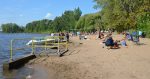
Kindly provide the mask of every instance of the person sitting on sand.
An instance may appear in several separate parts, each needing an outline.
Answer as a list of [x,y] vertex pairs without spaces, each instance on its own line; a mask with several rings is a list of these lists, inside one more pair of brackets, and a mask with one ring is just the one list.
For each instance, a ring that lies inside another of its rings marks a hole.
[[103,42],[102,40],[103,48],[107,45],[105,44],[107,40],[108,40],[111,35],[112,34],[109,34],[105,36]]
[[126,36],[126,38],[130,41],[134,40],[133,39],[131,34],[127,33]]
[[106,40],[105,45],[108,46],[113,47],[114,45],[114,39],[113,41],[112,37],[110,37]]
[[106,46],[110,47],[110,49],[115,49],[119,48],[118,41],[113,42],[115,41],[113,39],[110,34],[109,36],[105,43]]
[[121,43],[122,46],[127,46],[127,44],[125,40],[126,39],[122,39],[120,43]]

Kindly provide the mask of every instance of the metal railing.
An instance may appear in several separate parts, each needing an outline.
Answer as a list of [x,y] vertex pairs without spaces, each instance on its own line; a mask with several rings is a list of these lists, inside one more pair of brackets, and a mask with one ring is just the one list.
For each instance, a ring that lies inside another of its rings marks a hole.
[[12,39],[10,42],[10,61],[13,61],[13,55],[15,51],[21,50],[25,49],[30,48],[32,47],[32,53],[33,55],[33,43],[31,47],[24,45],[23,47],[19,47],[15,48],[14,46],[18,45],[16,43],[16,42],[20,41],[18,42],[23,41],[27,40],[25,41],[32,40],[32,38],[24,38],[22,39]]
[[[63,49],[68,50],[68,42],[63,40],[65,40],[65,38],[61,36],[52,36],[54,37],[49,36],[47,37],[42,38],[44,37],[40,38],[42,37],[27,38],[19,39],[12,39],[10,45],[10,61],[13,61],[13,54],[17,51],[22,51],[26,49],[31,49],[30,54],[35,54],[36,53],[35,49],[40,47],[41,48],[45,48],[43,50],[47,51],[46,50],[47,48],[52,49],[53,48],[57,48],[57,53],[61,52],[60,51],[60,48],[62,45]],[[28,41],[22,44],[24,44],[25,45],[17,47],[16,47],[18,42],[22,42],[20,41]],[[39,40],[40,43],[40,40],[42,44],[35,44],[38,43],[33,41],[35,40]],[[28,45],[25,44],[26,43],[27,43],[30,39],[31,43]]]

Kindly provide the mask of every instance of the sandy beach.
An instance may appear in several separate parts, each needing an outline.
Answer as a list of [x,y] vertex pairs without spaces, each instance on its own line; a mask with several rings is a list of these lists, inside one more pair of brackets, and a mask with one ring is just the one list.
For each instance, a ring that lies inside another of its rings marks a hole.
[[[91,39],[87,40],[79,40],[78,37],[72,37],[70,41],[74,42],[69,45],[69,52],[65,53],[63,57],[39,57],[29,62],[29,64],[35,71],[32,75],[32,79],[150,79],[150,68],[149,70],[150,64],[150,39],[144,38],[140,39],[141,45],[135,45],[134,43],[127,41],[128,47],[120,47],[120,49],[112,49],[108,50],[107,48],[102,48],[103,45],[101,44],[102,40],[96,40],[95,37],[97,36],[87,36]],[[124,37],[121,35],[113,35],[113,38],[119,40]]]

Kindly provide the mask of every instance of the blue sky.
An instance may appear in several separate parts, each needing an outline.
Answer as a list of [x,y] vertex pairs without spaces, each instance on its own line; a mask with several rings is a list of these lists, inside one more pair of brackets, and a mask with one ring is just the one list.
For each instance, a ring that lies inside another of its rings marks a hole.
[[97,10],[93,9],[94,4],[96,4],[92,1],[94,0],[1,0],[0,3],[0,25],[4,23],[8,23],[11,22],[16,23],[20,25],[24,25],[29,22],[36,20],[39,20],[47,18],[48,19],[53,19],[57,16],[59,16],[66,10],[73,10],[75,8],[80,7],[80,10],[81,8],[83,14],[92,13],[97,12]]

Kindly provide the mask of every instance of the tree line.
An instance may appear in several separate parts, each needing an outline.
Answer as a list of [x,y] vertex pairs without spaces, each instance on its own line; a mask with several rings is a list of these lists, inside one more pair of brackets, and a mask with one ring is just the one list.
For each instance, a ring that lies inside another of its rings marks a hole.
[[101,11],[99,13],[99,14],[101,17],[101,22],[103,23],[100,25],[106,27],[104,28],[109,28],[114,29],[119,32],[121,32],[127,30],[127,31],[134,30],[139,30],[143,31],[148,35],[146,36],[150,37],[150,1],[148,0],[93,0],[96,2],[96,5],[93,7],[97,9],[101,9]]
[[96,1],[96,5],[94,7],[95,9],[99,9],[100,11],[96,13],[90,14],[85,15],[80,18],[76,26],[76,28],[87,31],[98,30],[106,30],[110,29],[114,30],[118,32],[129,31],[142,31],[146,33],[147,37],[150,37],[150,1],[148,0],[94,0],[95,3]]
[[1,27],[3,32],[10,33],[15,33],[24,32],[24,27],[21,27],[15,23],[9,23],[5,24],[2,24]]
[[26,32],[29,33],[47,33],[56,32],[65,31],[69,31],[71,29],[75,29],[76,24],[80,18],[81,14],[82,16],[82,10],[81,12],[80,8],[77,8],[73,10],[68,10],[63,13],[62,15],[57,17],[53,20],[45,19],[31,22],[26,24],[27,25],[23,27],[18,25],[15,23],[10,23],[2,24],[1,27],[3,32],[10,33]]
[[[25,32],[36,32],[40,33],[45,32],[47,33],[52,32],[69,31],[71,29],[77,29],[81,31],[89,32],[97,30],[102,30],[113,29],[119,32],[127,31],[138,30],[142,31],[146,33],[147,37],[150,37],[150,1],[148,0],[92,0],[96,3],[94,6],[95,9],[99,9],[99,12],[95,13],[88,14],[81,16],[82,12],[79,8],[76,9],[72,11],[73,10],[68,10],[63,13],[62,15],[57,17],[53,20],[43,19],[45,20],[34,21],[30,23],[27,24],[23,30]],[[4,29],[4,25],[2,25],[2,30]],[[8,32],[6,31],[4,30],[4,32]]]

